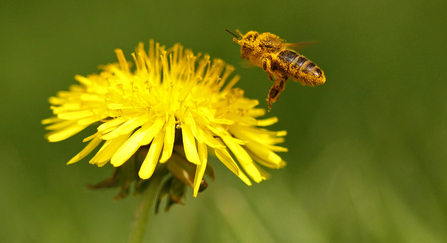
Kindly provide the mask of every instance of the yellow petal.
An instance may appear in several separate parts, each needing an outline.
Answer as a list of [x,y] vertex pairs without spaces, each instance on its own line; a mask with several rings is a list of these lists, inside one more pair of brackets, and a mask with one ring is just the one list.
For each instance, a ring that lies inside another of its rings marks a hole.
[[241,171],[240,170],[238,177],[245,183],[249,186],[253,185],[252,184],[248,177]]
[[[147,115],[143,115],[145,116],[140,116],[127,120],[128,121],[123,120],[111,130],[112,127],[108,128],[104,128],[104,129],[108,129],[109,133],[105,135],[102,136],[102,139],[107,140],[109,140],[117,137],[124,134],[131,133],[136,129],[141,126],[145,124],[149,120],[149,116]],[[107,131],[101,131],[104,133]],[[102,130],[97,129],[100,131]]]
[[210,126],[206,127],[218,136],[221,137],[226,137],[234,142],[242,145],[246,143],[246,142],[232,136],[230,134],[226,129],[221,126],[214,127]]
[[286,162],[282,160],[278,163],[277,162],[275,163],[264,158],[262,158],[257,155],[251,151],[249,150],[247,150],[247,151],[252,158],[259,163],[265,166],[270,168],[277,169],[284,167],[286,164]]
[[51,106],[50,108],[52,109],[54,114],[57,114],[65,112],[69,112],[75,110],[80,110],[82,107],[80,103],[65,103],[64,105],[60,106]]
[[85,94],[81,94],[80,98],[82,101],[95,102],[104,102],[105,99],[104,96],[97,94],[83,93]]
[[89,136],[83,139],[83,142],[87,142],[95,138],[95,137],[100,136],[99,133],[95,133],[95,134]]
[[145,145],[149,144],[160,131],[162,128],[165,122],[165,119],[163,118],[157,118],[154,123],[147,132],[147,133],[144,137],[139,143],[141,145]]
[[277,143],[278,136],[284,136],[286,133],[286,131],[271,131],[264,129],[253,127],[243,126],[239,125],[235,125],[235,126],[230,127],[229,131],[233,134],[239,134],[236,136],[240,138],[240,139],[249,140],[254,140],[259,142],[260,143],[265,144],[269,144],[268,145]]
[[47,130],[61,130],[70,126],[77,123],[75,122],[77,121],[70,121],[72,120],[66,121],[68,120],[64,120],[58,119],[60,120],[55,123],[44,128]]
[[90,86],[92,83],[93,82],[89,79],[80,75],[75,75],[75,79],[82,84],[87,85],[85,86]]
[[91,140],[85,148],[70,160],[67,164],[67,165],[70,164],[77,162],[82,159],[86,156],[92,151],[100,144],[102,140],[97,136],[92,140]]
[[239,168],[231,156],[226,149],[214,149],[216,155],[221,162],[229,169],[235,174],[238,175],[240,170],[239,169]]
[[95,113],[90,109],[86,109],[88,110],[81,110],[65,112],[62,112],[58,114],[58,118],[66,120],[77,120],[95,115]]
[[209,133],[209,132],[205,130],[199,129],[199,133],[201,137],[203,142],[207,144],[209,146],[213,148],[221,148],[221,149],[225,147],[210,134]]
[[207,155],[208,157],[207,150],[207,145],[204,143],[199,142],[198,145],[198,153],[201,164],[197,165],[195,176],[194,179],[194,197],[198,197],[197,196],[200,186],[201,182],[207,166]]
[[114,131],[112,131],[117,133],[115,134],[121,135],[133,132],[135,129],[147,123],[149,123],[150,117],[149,115],[142,115],[144,116],[139,116],[133,119],[131,119],[127,121],[124,123]]
[[200,161],[198,156],[196,144],[195,139],[190,127],[187,124],[183,123],[182,126],[182,134],[184,149],[187,160],[195,164],[200,164]]
[[264,146],[260,144],[253,141],[249,141],[245,146],[251,151],[259,157],[274,164],[278,165],[280,164],[282,160],[281,157]]
[[188,125],[190,128],[194,137],[199,141],[201,141],[198,136],[199,136],[197,129],[197,128],[196,124],[194,120],[191,116],[188,116],[184,117],[184,123],[188,124]]
[[108,116],[104,115],[106,116],[102,115],[104,116],[93,116],[78,120],[78,124],[82,125],[91,124],[102,120],[103,119],[104,119]]
[[148,131],[151,127],[151,124],[146,124],[134,133],[118,150],[113,156],[111,159],[111,164],[116,167],[120,166],[128,160],[138,149],[141,145],[139,143],[145,136],[148,132]]
[[240,170],[236,163],[231,156],[227,150],[228,149],[214,149],[216,155],[223,164],[228,168],[235,174],[243,181],[248,185],[252,185],[250,181],[242,171],[240,171]]
[[126,142],[130,135],[131,134],[125,134],[111,140],[106,141],[104,144],[97,153],[90,161],[89,163],[93,164],[97,164],[99,166],[103,165],[108,162],[119,148]]
[[253,108],[248,111],[247,115],[254,117],[259,117],[265,115],[266,112],[265,109],[259,108]]
[[284,147],[278,146],[273,146],[269,145],[267,146],[271,151],[278,152],[288,152],[288,149]]
[[285,131],[278,131],[277,136],[286,136],[287,135],[287,131],[283,130]]
[[126,121],[124,118],[119,117],[112,120],[108,121],[107,121],[100,125],[97,129],[98,131],[104,133],[111,130],[112,129],[114,129],[119,126]]
[[263,180],[266,180],[270,178],[270,174],[264,170],[258,165],[255,163],[254,162],[254,167],[255,165],[257,169],[260,173]]
[[164,132],[160,132],[151,144],[147,155],[139,171],[139,177],[143,179],[147,179],[151,177],[157,165],[161,150],[163,146],[163,142],[165,133]]
[[57,117],[50,117],[52,118],[48,118],[41,121],[41,124],[45,125],[48,124],[55,123],[60,121],[62,120]]
[[171,116],[165,126],[165,137],[163,149],[162,154],[160,161],[160,163],[164,163],[171,157],[175,140],[175,117]]
[[87,127],[89,125],[84,125],[74,124],[60,130],[54,131],[47,134],[46,137],[50,142],[56,142],[64,140],[78,133]]
[[282,160],[281,157],[276,154],[270,150],[267,146],[262,143],[257,142],[261,139],[256,139],[256,136],[252,134],[246,135],[249,133],[245,133],[240,129],[234,130],[232,130],[233,134],[241,139],[247,140],[248,141],[244,146],[259,157],[271,163],[275,164],[279,166]]
[[274,124],[278,122],[278,118],[276,117],[270,117],[270,118],[259,120],[257,120],[257,126],[269,126]]
[[238,144],[232,142],[227,139],[223,138],[222,138],[225,143],[228,147],[233,153],[236,157],[244,169],[252,179],[258,183],[262,181],[262,177],[260,173],[255,166],[252,159],[249,155],[245,150],[245,149]]
[[67,100],[69,99],[57,97],[50,97],[48,100],[50,104],[55,105],[62,105],[70,101]]

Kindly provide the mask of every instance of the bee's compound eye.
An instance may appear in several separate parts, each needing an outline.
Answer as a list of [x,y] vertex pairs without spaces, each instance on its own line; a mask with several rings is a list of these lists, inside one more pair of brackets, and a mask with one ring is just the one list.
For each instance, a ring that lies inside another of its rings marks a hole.
[[257,39],[258,35],[258,33],[252,33],[251,35],[250,33],[247,37],[247,39],[251,41],[255,41]]

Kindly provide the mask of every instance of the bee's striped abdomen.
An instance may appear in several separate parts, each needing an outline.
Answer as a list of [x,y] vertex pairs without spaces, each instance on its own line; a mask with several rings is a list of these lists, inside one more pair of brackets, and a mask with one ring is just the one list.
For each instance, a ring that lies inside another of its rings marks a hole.
[[283,50],[278,54],[278,58],[282,61],[289,64],[287,70],[290,76],[304,84],[311,86],[322,84],[325,82],[325,77],[323,71],[315,64],[309,60],[305,57],[293,51],[289,50]]

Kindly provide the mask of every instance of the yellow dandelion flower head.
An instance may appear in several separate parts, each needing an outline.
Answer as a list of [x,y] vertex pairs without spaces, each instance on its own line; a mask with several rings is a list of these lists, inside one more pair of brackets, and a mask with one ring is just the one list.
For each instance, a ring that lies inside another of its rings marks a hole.
[[81,84],[71,86],[69,91],[62,91],[49,99],[55,117],[43,120],[42,124],[50,124],[45,128],[52,131],[45,136],[51,143],[67,139],[91,125],[98,124],[96,133],[84,139],[89,144],[67,164],[71,164],[81,160],[101,144],[100,148],[89,163],[102,166],[109,162],[115,167],[119,167],[129,159],[140,147],[149,145],[149,149],[138,174],[141,179],[151,178],[157,164],[167,162],[175,152],[175,145],[182,144],[182,153],[186,160],[197,166],[194,181],[194,196],[196,196],[207,164],[208,152],[213,152],[223,164],[247,184],[251,186],[251,182],[235,161],[234,156],[251,179],[258,183],[269,176],[255,162],[271,168],[282,168],[286,163],[274,152],[284,152],[288,149],[274,145],[284,140],[285,131],[275,132],[260,128],[278,122],[276,117],[261,120],[256,118],[266,114],[264,109],[256,108],[258,101],[244,97],[241,89],[233,88],[240,76],[235,76],[224,86],[234,68],[219,59],[210,60],[209,56],[194,55],[191,50],[186,50],[178,43],[168,50],[151,40],[148,52],[144,50],[143,43],[139,44],[132,56],[135,63],[135,70],[131,72],[130,65],[119,48],[115,51],[120,62],[102,66],[102,72],[84,77],[78,75],[74,78]]

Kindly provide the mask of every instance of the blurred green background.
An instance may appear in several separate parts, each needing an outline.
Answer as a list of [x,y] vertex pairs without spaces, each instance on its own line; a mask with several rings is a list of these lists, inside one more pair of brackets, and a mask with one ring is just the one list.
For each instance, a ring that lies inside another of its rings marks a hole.
[[237,85],[244,89],[247,97],[260,100],[260,107],[267,108],[265,100],[271,84],[266,75],[260,68],[241,68],[239,47],[224,29],[248,31],[272,32],[291,42],[320,41],[299,51],[323,69],[327,77],[326,85],[313,88],[290,82],[268,116],[279,116],[280,122],[269,129],[289,131],[284,145],[290,152],[279,154],[289,163],[284,169],[272,171],[270,180],[248,187],[215,159],[211,161],[217,172],[217,180],[195,199],[189,189],[185,206],[174,206],[169,213],[162,212],[151,218],[145,239],[149,242],[447,242],[447,47],[446,1],[401,0],[395,1],[376,0],[310,1],[189,1],[174,3],[167,1],[0,1],[0,107],[2,114],[0,122],[0,242],[126,242],[136,201],[133,197],[113,202],[117,190],[89,191],[85,185],[107,178],[113,169],[110,165],[100,168],[88,164],[87,159],[70,166],[64,164],[83,147],[82,139],[94,130],[89,130],[63,142],[49,144],[44,138],[45,130],[39,121],[52,115],[47,101],[48,97],[76,82],[74,74],[87,75],[98,71],[98,65],[116,61],[114,48],[122,48],[128,59],[139,41],[147,43],[150,38],[168,46],[178,42],[196,52],[206,52],[237,67],[236,72],[243,77]]

